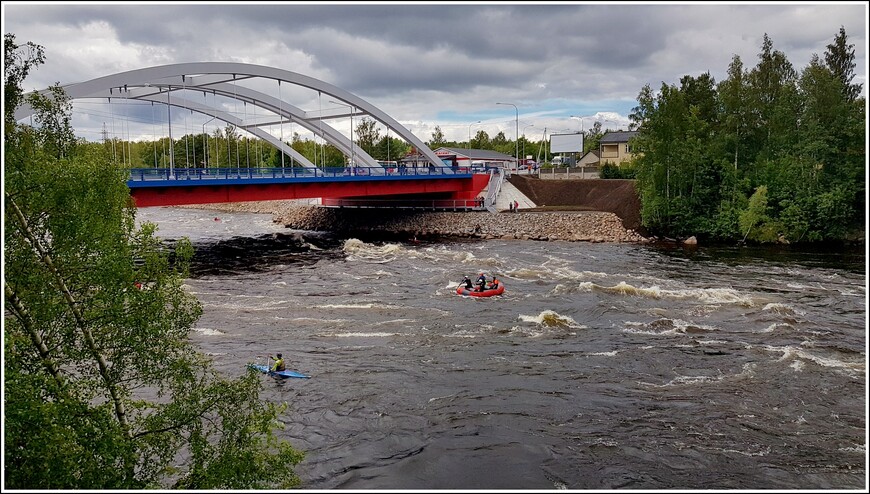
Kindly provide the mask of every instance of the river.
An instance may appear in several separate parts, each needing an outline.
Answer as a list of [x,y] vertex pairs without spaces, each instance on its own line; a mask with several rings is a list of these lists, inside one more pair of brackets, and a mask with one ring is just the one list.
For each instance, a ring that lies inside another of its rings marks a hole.
[[[689,489],[867,489],[866,417],[867,287],[865,251],[734,248],[666,248],[647,245],[496,240],[448,241],[421,244],[336,238],[304,231],[310,250],[288,249],[287,230],[272,223],[269,215],[169,208],[142,208],[136,218],[157,223],[161,238],[190,237],[198,252],[187,287],[203,304],[204,312],[190,337],[226,376],[241,375],[247,362],[264,362],[263,355],[283,352],[288,368],[309,374],[312,379],[264,380],[263,399],[288,405],[279,434],[307,456],[296,468],[305,489]],[[488,298],[461,297],[454,292],[463,274],[475,279],[479,272],[498,275],[507,288],[503,296]]]

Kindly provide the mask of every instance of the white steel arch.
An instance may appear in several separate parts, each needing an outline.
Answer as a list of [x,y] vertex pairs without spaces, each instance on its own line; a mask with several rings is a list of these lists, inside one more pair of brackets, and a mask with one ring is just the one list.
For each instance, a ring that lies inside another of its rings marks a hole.
[[[244,87],[234,87],[225,83],[220,83],[209,86],[214,93],[244,101],[260,108],[264,108],[290,120],[323,137],[345,154],[349,156],[351,148],[350,140],[342,134],[330,126],[326,126],[321,132],[320,126],[316,125],[309,113],[295,106],[263,93]],[[377,166],[376,161],[358,148],[354,148],[354,153],[361,153],[370,160],[369,166]],[[242,126],[246,129],[267,125],[272,123]],[[345,115],[330,114],[328,118]]]
[[[72,99],[124,97],[128,99],[152,101],[167,105],[165,93],[176,91],[198,91],[209,92],[249,103],[299,124],[325,140],[347,155],[354,154],[367,166],[378,166],[376,161],[361,149],[354,147],[350,140],[330,126],[319,126],[315,123],[322,119],[334,118],[352,115],[370,115],[416,148],[432,164],[440,167],[444,165],[436,154],[410,131],[381,110],[356,95],[323,81],[297,73],[267,66],[230,62],[195,62],[149,67],[106,76],[79,83],[62,86],[67,96]],[[269,79],[315,90],[347,104],[351,111],[327,112],[309,112],[257,91],[237,85],[240,81],[254,78]],[[216,108],[173,97],[168,104],[201,112],[242,128],[274,144],[278,139],[265,139],[266,132],[249,125],[239,125],[238,119]],[[15,112],[16,121],[33,115],[33,109],[24,103]],[[306,167],[313,165],[285,144],[280,149],[293,157]]]

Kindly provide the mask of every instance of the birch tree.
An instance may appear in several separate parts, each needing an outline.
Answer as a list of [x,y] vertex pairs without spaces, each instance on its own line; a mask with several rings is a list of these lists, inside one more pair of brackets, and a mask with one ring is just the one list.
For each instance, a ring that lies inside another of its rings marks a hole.
[[43,62],[42,49],[34,44],[17,45],[13,34],[5,35],[4,111],[4,257],[4,450],[6,489],[130,489],[161,488],[226,489],[292,487],[300,482],[292,469],[304,456],[275,435],[282,406],[261,402],[259,375],[242,369],[235,378],[216,374],[209,359],[188,342],[189,332],[203,311],[198,301],[183,288],[193,250],[189,242],[181,240],[171,254],[160,242],[153,223],[135,227],[135,214],[122,164],[113,162],[101,146],[77,146],[69,140],[68,101],[47,98],[38,102],[39,122],[57,122],[58,132],[45,125],[37,129],[14,122],[14,108],[28,97],[19,89],[27,73]]

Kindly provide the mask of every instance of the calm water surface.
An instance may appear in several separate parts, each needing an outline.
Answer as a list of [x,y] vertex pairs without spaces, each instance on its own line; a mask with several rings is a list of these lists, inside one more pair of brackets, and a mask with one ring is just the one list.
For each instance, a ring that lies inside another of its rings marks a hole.
[[[277,381],[264,376],[263,400],[289,403],[281,435],[307,454],[297,471],[308,489],[867,489],[866,417],[867,287],[865,252],[799,252],[728,248],[685,250],[632,245],[493,240],[412,244],[332,238],[305,231],[310,249],[297,253],[271,216],[168,208],[144,208],[137,217],[159,224],[161,238],[190,237],[197,249],[197,263],[186,287],[205,307],[191,337],[227,376],[242,375],[248,362],[264,362],[263,355],[282,351],[290,368],[312,375],[312,379]],[[498,275],[507,286],[504,296],[478,299],[455,295],[458,280],[482,272]]]

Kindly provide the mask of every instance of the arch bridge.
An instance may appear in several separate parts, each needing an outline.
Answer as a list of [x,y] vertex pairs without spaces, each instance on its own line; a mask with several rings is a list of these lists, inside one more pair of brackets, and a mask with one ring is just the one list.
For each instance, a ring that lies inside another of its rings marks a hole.
[[[351,140],[329,125],[323,126],[323,120],[367,115],[377,120],[417,149],[424,158],[434,166],[442,166],[440,158],[411,132],[387,114],[361,98],[332,84],[298,73],[266,66],[231,62],[198,62],[158,66],[123,72],[61,87],[71,100],[88,99],[117,99],[147,101],[190,110],[210,116],[246,131],[272,144],[307,168],[314,168],[314,164],[285,143],[263,130],[263,127],[286,123],[297,123],[339,149],[348,156],[357,157],[367,167],[380,166],[365,150],[353,146]],[[280,95],[282,83],[317,91],[319,99],[325,95],[344,107],[340,110],[306,110],[285,102]],[[201,102],[190,98],[195,93],[218,95],[262,109],[279,119],[251,123],[242,121],[223,108],[213,99],[211,105],[204,96]],[[278,99],[258,89],[264,81],[277,83],[279,95]],[[33,115],[33,109],[25,103],[14,112],[17,121]]]
[[[302,74],[267,66],[229,62],[197,62],[157,66],[123,72],[61,87],[70,100],[140,101],[166,105],[171,144],[171,110],[178,108],[205,115],[245,131],[277,148],[302,168],[308,175],[293,172],[289,177],[282,163],[280,174],[274,170],[238,171],[223,177],[205,177],[196,169],[176,169],[171,151],[169,169],[165,174],[157,169],[133,170],[129,183],[139,206],[199,203],[310,197],[317,191],[320,196],[347,197],[445,193],[453,197],[472,198],[481,190],[480,180],[471,180],[471,174],[447,167],[433,151],[410,131],[376,106],[349,92],[326,82]],[[416,148],[421,162],[430,172],[389,176],[375,159],[352,141],[353,117],[369,116]],[[325,171],[283,141],[284,123],[297,124],[332,145],[350,159],[351,168],[370,171],[356,174],[350,180],[336,172]],[[318,110],[307,110],[284,100],[282,93],[282,84],[297,92],[302,88],[317,92]],[[238,118],[223,102],[228,101],[250,105],[266,113],[266,118],[253,122]],[[336,130],[328,121],[351,117],[351,138]],[[35,111],[26,103],[15,110],[16,121],[28,118]],[[341,107],[322,110],[323,96]],[[275,125],[282,125],[282,137],[276,138],[269,130]],[[355,182],[366,183],[365,187],[348,185]],[[324,187],[324,182],[333,182],[333,189]],[[278,98],[269,93],[277,89]],[[425,185],[412,183],[427,180]],[[319,187],[305,186],[317,182]],[[272,191],[265,194],[264,185]]]

